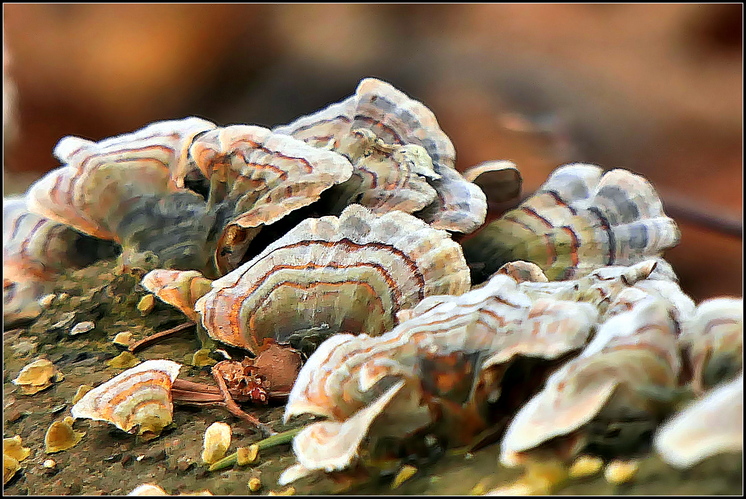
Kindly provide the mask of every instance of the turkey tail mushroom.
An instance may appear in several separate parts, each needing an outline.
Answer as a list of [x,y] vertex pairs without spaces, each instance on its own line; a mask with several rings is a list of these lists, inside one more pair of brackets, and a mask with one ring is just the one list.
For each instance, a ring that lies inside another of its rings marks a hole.
[[535,193],[515,209],[511,210],[462,243],[467,260],[472,270],[475,282],[480,282],[506,263],[516,260],[525,260],[539,265],[551,281],[581,277],[599,267],[613,265],[631,265],[646,259],[657,257],[678,243],[680,235],[675,222],[664,214],[661,201],[650,183],[642,177],[621,169],[605,172],[595,165],[571,164],[557,169]]

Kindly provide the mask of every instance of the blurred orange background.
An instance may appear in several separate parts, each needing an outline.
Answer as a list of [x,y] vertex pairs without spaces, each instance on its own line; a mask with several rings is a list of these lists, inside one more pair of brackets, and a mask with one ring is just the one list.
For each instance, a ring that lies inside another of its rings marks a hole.
[[59,166],[51,151],[61,136],[76,135],[95,140],[137,129],[152,121],[198,115],[220,124],[251,123],[269,126],[284,123],[351,95],[361,77],[373,76],[386,80],[431,108],[456,147],[459,170],[489,159],[510,159],[520,167],[526,192],[537,188],[554,168],[566,162],[591,162],[609,169],[622,166],[651,179],[682,231],[682,244],[666,254],[681,278],[682,287],[697,300],[721,294],[742,296],[742,236],[713,230],[676,214],[688,209],[742,226],[743,196],[743,6],[739,4],[480,4],[438,5],[308,4],[160,4],[4,4],[4,68],[12,84],[4,84],[4,105],[11,103],[10,121],[4,127],[5,194],[22,191],[43,173]]

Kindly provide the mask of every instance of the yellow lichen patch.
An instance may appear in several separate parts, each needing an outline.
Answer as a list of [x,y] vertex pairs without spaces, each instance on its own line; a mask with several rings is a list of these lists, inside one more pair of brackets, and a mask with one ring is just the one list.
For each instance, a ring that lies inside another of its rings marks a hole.
[[5,438],[3,441],[3,454],[11,457],[19,462],[20,462],[27,458],[31,454],[31,449],[22,446],[22,441],[21,436],[17,435],[11,438]]
[[48,454],[59,452],[69,449],[77,445],[85,434],[84,432],[77,432],[72,428],[73,418],[67,417],[62,421],[56,421],[51,424],[46,433],[45,438],[45,452]]
[[262,487],[262,485],[261,480],[257,477],[252,477],[248,482],[248,487],[251,492],[255,492],[259,491]]
[[78,402],[83,396],[91,390],[93,389],[93,387],[85,384],[80,386],[73,397],[72,402],[74,404]]
[[107,361],[106,360],[106,365],[113,368],[124,369],[132,368],[140,363],[140,360],[131,353],[126,350],[119,355]]
[[409,465],[404,465],[399,471],[392,482],[391,487],[392,490],[397,488],[403,483],[410,478],[416,474],[418,470],[415,466]]
[[215,422],[207,428],[204,438],[202,457],[204,463],[211,464],[219,460],[224,457],[231,441],[231,429],[228,424],[220,422]]
[[571,466],[569,470],[569,477],[574,479],[592,476],[600,472],[603,467],[603,461],[600,457],[585,455],[577,458]]
[[137,308],[142,316],[149,314],[153,309],[155,305],[155,295],[149,294],[142,297],[138,303]]
[[237,448],[237,465],[243,466],[251,464],[255,462],[258,458],[259,447],[257,444],[253,444],[248,447],[243,447]]
[[22,393],[26,395],[32,395],[49,387],[55,382],[63,381],[64,377],[48,359],[38,359],[23,368],[17,377],[12,382],[19,387]]
[[211,350],[207,349],[200,349],[193,354],[191,361],[191,365],[197,367],[211,366],[217,363],[217,361],[209,356]]
[[4,453],[4,484],[7,484],[9,480],[13,477],[20,467],[19,461],[10,456]]
[[615,485],[628,482],[635,476],[639,468],[639,461],[628,461],[614,460],[608,464],[604,471],[604,476],[608,482]]

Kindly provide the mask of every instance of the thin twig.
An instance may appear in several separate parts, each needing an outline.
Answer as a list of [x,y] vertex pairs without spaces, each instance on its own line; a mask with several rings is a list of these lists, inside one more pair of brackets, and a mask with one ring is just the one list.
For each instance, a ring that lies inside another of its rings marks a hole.
[[195,323],[190,321],[170,329],[153,334],[138,341],[129,346],[128,349],[131,353],[134,353],[163,339],[171,337],[191,327],[196,325]]
[[213,369],[212,374],[223,396],[225,406],[231,413],[255,426],[265,438],[277,434],[268,426],[255,417],[243,411],[234,400],[221,374]]

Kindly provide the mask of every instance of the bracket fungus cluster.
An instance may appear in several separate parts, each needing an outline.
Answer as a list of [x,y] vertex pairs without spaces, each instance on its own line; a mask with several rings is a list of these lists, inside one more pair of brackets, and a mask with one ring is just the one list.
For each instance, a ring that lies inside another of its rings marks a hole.
[[[548,492],[564,475],[541,464],[550,460],[567,464],[582,451],[625,455],[640,441],[652,442],[666,460],[685,467],[708,455],[739,449],[742,427],[730,423],[743,413],[733,394],[742,394],[742,299],[719,298],[696,304],[681,288],[663,253],[679,243],[680,233],[649,181],[629,171],[576,163],[558,167],[535,193],[518,205],[522,179],[517,166],[507,161],[487,161],[460,173],[456,169],[456,149],[429,108],[384,81],[366,77],[350,97],[287,124],[270,128],[244,124],[220,126],[197,117],[157,122],[130,133],[95,142],[76,137],[62,138],[53,153],[64,164],[35,183],[23,197],[4,201],[4,318],[8,323],[37,318],[59,274],[121,253],[121,271],[136,274],[144,289],[181,311],[202,333],[204,358],[211,339],[247,354],[243,361],[225,360],[212,368],[217,387],[176,379],[181,365],[167,359],[145,361],[83,395],[72,408],[72,417],[104,420],[147,439],[156,437],[172,420],[173,403],[220,404],[267,435],[273,429],[240,409],[237,402],[267,403],[287,400],[284,419],[307,413],[320,418],[299,431],[292,444],[298,462],[281,475],[283,485],[315,473],[336,472],[419,452],[421,440],[474,448],[500,440],[502,465],[540,466],[528,474],[542,484],[537,490]],[[676,398],[682,391],[697,400],[680,413]],[[485,226],[487,208],[508,210]],[[701,425],[731,414],[728,424]],[[204,459],[210,463],[226,450],[222,447]],[[153,296],[141,307],[144,315],[153,308]]]
[[146,440],[157,437],[165,427],[172,422],[173,408],[171,389],[181,367],[178,363],[166,360],[150,360],[142,363],[123,372],[114,378],[86,393],[72,408],[72,418],[85,418],[110,422],[125,432],[136,433]]

